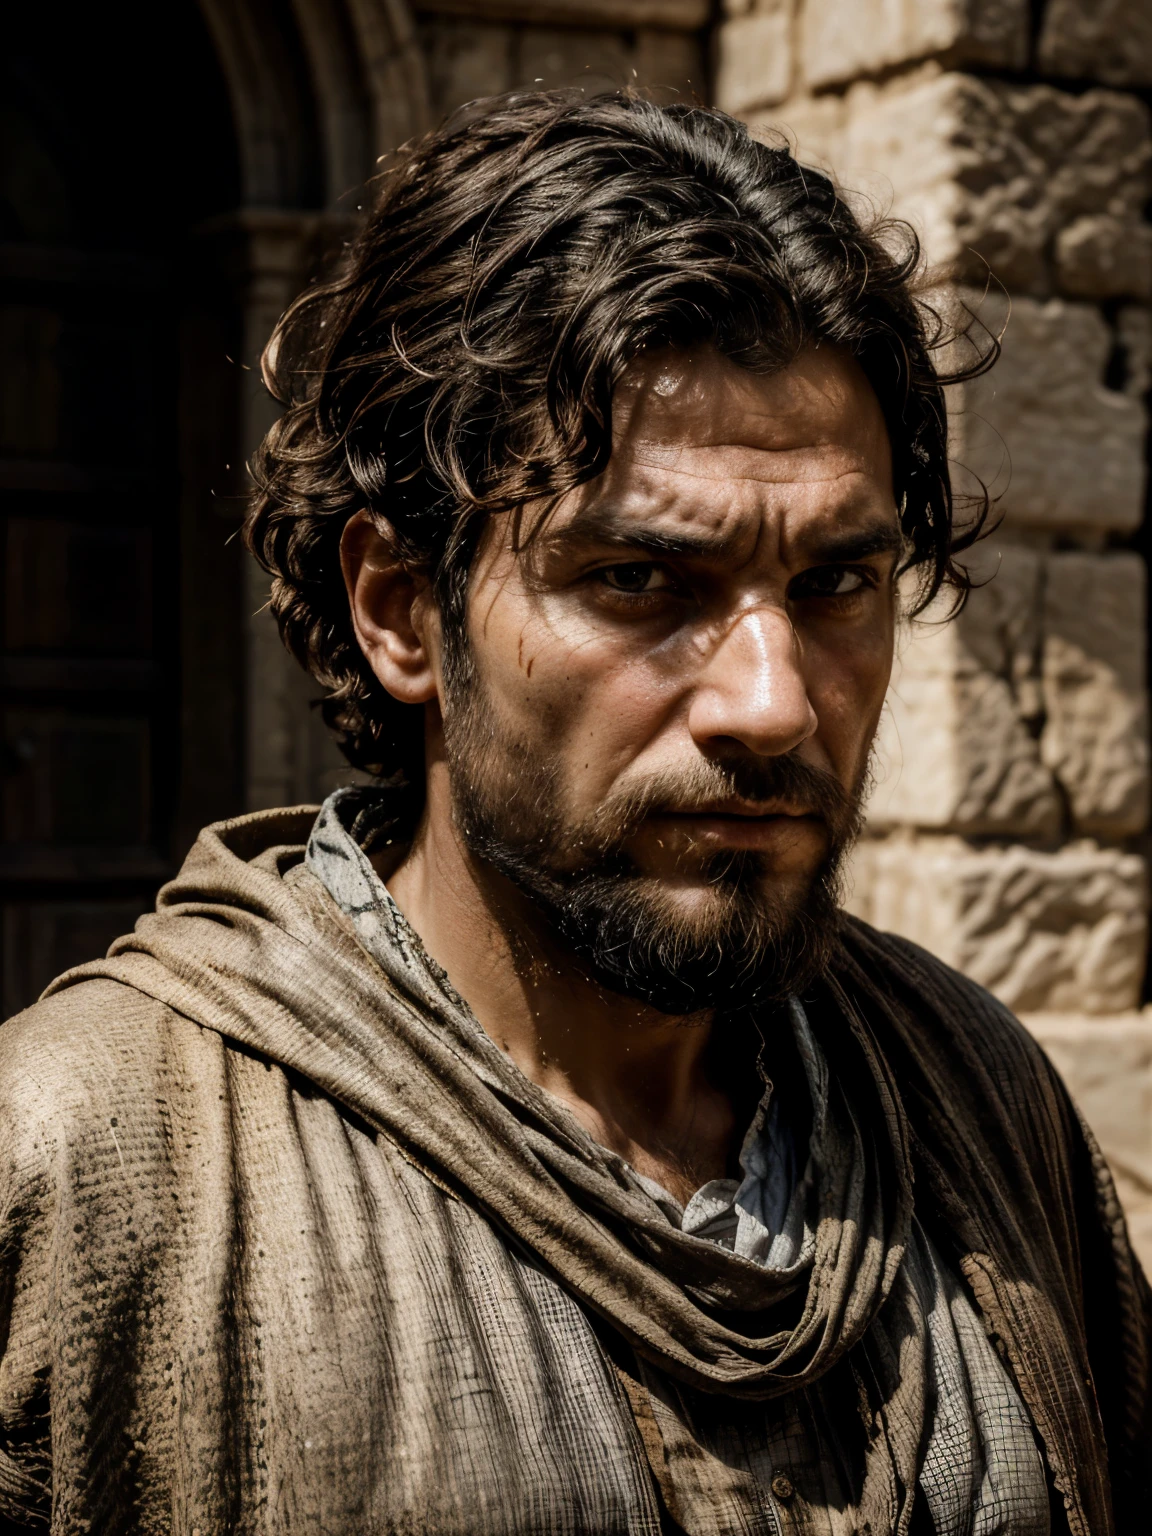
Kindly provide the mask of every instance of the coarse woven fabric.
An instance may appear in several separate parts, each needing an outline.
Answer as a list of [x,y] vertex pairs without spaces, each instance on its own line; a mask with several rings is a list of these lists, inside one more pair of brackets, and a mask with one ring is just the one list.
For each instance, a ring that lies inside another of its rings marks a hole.
[[[899,1361],[899,1381],[918,1390],[883,1406],[886,1419],[903,1414],[901,1439],[915,1457],[917,1496],[929,1510],[935,1536],[1048,1536],[1049,1504],[1043,1468],[1026,1411],[961,1287],[948,1272],[914,1216],[903,1242],[901,1305],[878,1308],[859,1365],[875,1371],[869,1356]],[[722,1213],[694,1232],[757,1264],[764,1273],[766,1295],[808,1286],[828,1216],[862,1226],[859,1210],[866,1186],[852,1164],[864,1149],[830,1133],[836,1083],[799,997],[773,1014],[772,1029],[792,1034],[802,1068],[813,1125],[803,1169],[798,1166],[794,1135],[769,1082],[741,1151],[744,1179],[711,1181],[687,1205]],[[490,1040],[396,905],[357,838],[372,843],[395,823],[388,791],[360,788],[336,790],[324,803],[311,831],[305,861],[353,923],[362,942],[398,991],[435,996],[453,1034],[469,1042],[472,1055],[504,1095],[531,1116],[541,1097]],[[810,1399],[785,1436],[778,1402],[765,1403],[760,1426],[748,1414],[750,1437],[767,1446],[786,1440],[789,1482],[801,1466],[820,1471],[825,1501],[809,1501],[805,1526],[813,1536],[834,1536],[840,1511],[853,1510],[869,1496],[867,1463],[862,1491],[840,1473],[836,1422],[823,1416],[821,1400],[805,1391],[820,1371],[796,1384]],[[706,1431],[696,1435],[655,1411],[667,1398],[658,1388],[647,1404],[661,1427],[660,1459],[668,1502],[684,1526],[698,1479],[684,1473],[699,1459],[700,1439],[715,1440],[724,1412],[714,1405]],[[683,1210],[664,1189],[613,1158],[613,1173],[651,1197],[660,1213],[682,1232],[693,1232]],[[731,1050],[741,1043],[734,1019],[715,1021]],[[900,1526],[899,1508],[876,1509],[874,1497],[868,1516]],[[827,1204],[846,1185],[851,1191],[846,1219]],[[824,1159],[841,1157],[846,1165],[830,1181]],[[754,1019],[747,1037],[760,1038]]]
[[[205,831],[179,877],[108,959],[67,974],[41,1003],[0,1030],[0,1273],[6,1312],[0,1368],[0,1514],[14,1528],[112,1532],[655,1532],[669,1527],[650,1473],[658,1394],[733,1406],[817,1391],[849,1369],[870,1427],[861,1482],[874,1533],[905,1528],[917,1453],[906,1445],[919,1412],[915,1336],[907,1369],[873,1349],[870,1325],[881,1308],[902,1305],[901,1246],[913,1208],[983,1314],[1042,1440],[1066,1528],[1080,1536],[1141,1530],[1149,1500],[1149,1302],[1105,1168],[1038,1047],[989,997],[910,946],[849,924],[837,962],[806,1004],[841,1097],[832,1134],[854,1144],[867,1189],[828,1189],[831,1228],[837,1199],[863,1226],[824,1234],[805,1296],[778,1294],[756,1266],[659,1221],[576,1124],[507,1096],[429,1002],[394,989],[323,886],[301,866],[315,808],[255,815]],[[739,1470],[701,1454],[715,1494],[693,1508],[694,1531],[735,1531],[718,1479]],[[630,1374],[655,1378],[642,1402],[627,1387]],[[541,1332],[533,1321],[552,1308],[557,1326]]]

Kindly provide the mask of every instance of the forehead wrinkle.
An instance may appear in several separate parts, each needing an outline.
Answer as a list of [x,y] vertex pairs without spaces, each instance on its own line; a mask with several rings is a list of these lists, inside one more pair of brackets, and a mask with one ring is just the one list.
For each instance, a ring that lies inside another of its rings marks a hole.
[[[559,525],[554,532],[559,539],[600,539],[613,543],[626,543],[641,538],[673,545],[721,547],[732,540],[735,525],[748,521],[749,510],[759,522],[764,514],[761,508],[737,510],[728,499],[720,506],[713,495],[704,500],[685,495],[673,484],[650,483],[622,487],[619,496],[613,496],[611,484],[599,486],[597,493],[585,499],[569,522]],[[710,483],[694,476],[701,484]]]
[[743,450],[770,454],[818,451],[829,446],[842,447],[870,444],[877,432],[887,432],[878,401],[823,398],[831,408],[813,411],[811,395],[755,410],[733,408],[721,389],[719,398],[710,401],[707,410],[681,411],[667,409],[639,414],[628,413],[614,424],[613,448],[616,452],[644,445],[673,450],[684,448]]
[[[771,518],[775,511],[787,518],[790,511],[803,511],[807,516],[842,515],[858,504],[875,501],[874,491],[882,491],[864,466],[852,465],[824,475],[786,480],[726,473],[705,474],[684,467],[641,483],[621,484],[615,496],[610,476],[594,488],[589,486],[570,519],[554,522],[542,536],[546,543],[553,537],[602,537],[614,542],[643,527],[654,531],[662,524],[722,527],[731,531],[734,523]],[[717,501],[717,488],[727,485],[744,489],[744,496]],[[806,505],[817,489],[826,488],[828,505],[819,509]],[[791,508],[781,503],[790,486],[795,488],[802,506]],[[707,487],[707,497],[699,498],[691,493],[691,486]],[[753,487],[770,487],[766,495],[756,493]]]
[[[824,475],[784,479],[726,473],[708,473],[676,468],[669,480],[622,486],[614,498],[611,481],[599,487],[597,495],[587,498],[568,526],[581,529],[603,523],[617,526],[625,521],[658,520],[663,514],[678,522],[729,523],[732,517],[763,516],[778,508],[787,516],[787,504],[780,505],[790,487],[795,487],[801,503],[807,503],[815,490],[825,486],[829,493],[829,511],[835,512],[857,502],[874,500],[874,491],[884,491],[864,465],[852,465]],[[749,491],[751,498],[717,504],[715,488],[727,485],[740,488],[769,487],[765,494]],[[677,480],[707,488],[707,498],[698,499],[677,489]]]
[[[767,449],[738,444],[664,445],[647,440],[630,448],[616,460],[617,471],[629,464],[702,481],[744,481],[767,484],[806,483],[831,483],[851,475],[868,475],[872,467],[864,454],[834,443],[799,445],[785,449]],[[708,456],[713,452],[726,454],[723,462],[713,468],[708,468]],[[691,462],[698,456],[704,460],[703,465]]]

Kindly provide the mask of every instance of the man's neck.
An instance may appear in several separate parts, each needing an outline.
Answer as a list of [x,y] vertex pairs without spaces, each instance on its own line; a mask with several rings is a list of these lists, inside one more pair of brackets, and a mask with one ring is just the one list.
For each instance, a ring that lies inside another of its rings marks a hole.
[[474,858],[461,842],[451,817],[446,786],[431,783],[424,817],[410,850],[386,878],[392,897],[490,1037],[529,1079],[566,1104],[591,1135],[684,1201],[706,1180],[730,1173],[739,1130],[729,1097],[709,1074],[710,1013],[677,1019],[598,985],[554,937],[532,903],[501,876]]

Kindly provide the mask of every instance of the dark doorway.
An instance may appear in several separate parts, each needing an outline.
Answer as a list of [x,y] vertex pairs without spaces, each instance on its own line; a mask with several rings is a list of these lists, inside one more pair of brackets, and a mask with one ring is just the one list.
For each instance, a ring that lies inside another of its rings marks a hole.
[[201,227],[238,205],[236,146],[224,83],[193,0],[162,6],[18,7],[7,23],[0,158],[0,526],[2,823],[0,827],[0,1001],[5,1015],[28,1004],[58,971],[97,954],[147,906],[200,823],[240,809],[241,607],[236,503],[228,494],[236,416],[236,315]]

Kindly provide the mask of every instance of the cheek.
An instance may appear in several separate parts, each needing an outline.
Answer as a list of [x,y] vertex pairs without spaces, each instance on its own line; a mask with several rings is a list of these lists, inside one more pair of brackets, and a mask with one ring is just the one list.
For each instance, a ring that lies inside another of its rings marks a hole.
[[659,729],[674,701],[667,676],[645,656],[626,655],[615,637],[591,634],[582,625],[571,635],[551,616],[542,615],[528,600],[516,601],[510,593],[491,607],[481,622],[471,623],[471,638],[488,705],[496,711],[503,728],[544,755],[560,758],[562,774],[578,799],[603,793],[622,769],[635,760]]
[[878,725],[890,677],[893,657],[893,636],[891,623],[863,632],[819,639],[816,643],[806,642],[804,649],[809,698],[816,713],[820,738],[843,777],[855,776],[869,748]]

